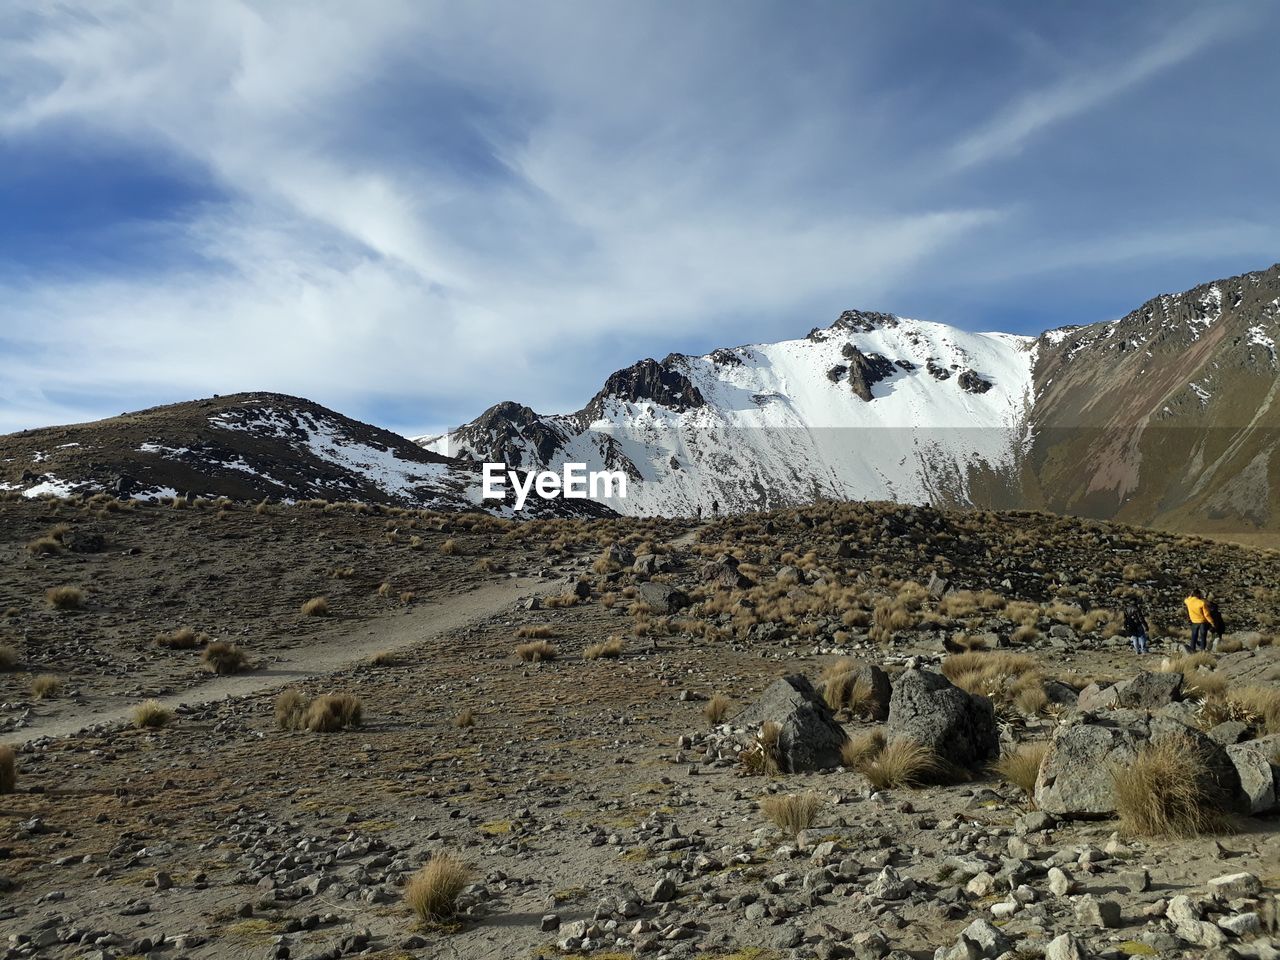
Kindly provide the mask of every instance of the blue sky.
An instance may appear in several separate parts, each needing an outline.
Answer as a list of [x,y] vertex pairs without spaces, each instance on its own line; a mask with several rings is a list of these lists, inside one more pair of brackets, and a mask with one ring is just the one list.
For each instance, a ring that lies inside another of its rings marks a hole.
[[294,393],[411,434],[452,426],[507,398],[549,413],[579,408],[611,371],[644,356],[798,336],[850,306],[1015,333],[1113,318],[1152,296],[1280,261],[1280,133],[1272,40],[1280,26],[1280,3],[805,2],[277,3],[7,3],[0,15],[0,431],[86,419],[157,403],[257,388]]

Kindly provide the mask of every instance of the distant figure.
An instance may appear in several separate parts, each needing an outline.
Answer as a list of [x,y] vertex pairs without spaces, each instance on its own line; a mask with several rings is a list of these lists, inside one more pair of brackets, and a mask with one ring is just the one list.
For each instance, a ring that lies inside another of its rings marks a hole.
[[1204,591],[1198,588],[1193,588],[1184,601],[1192,625],[1190,642],[1186,648],[1189,653],[1193,653],[1199,650],[1207,650],[1208,634],[1210,625],[1208,607],[1203,595]]
[[1142,655],[1149,653],[1149,628],[1142,606],[1136,601],[1132,601],[1125,606],[1123,611],[1124,623],[1124,629],[1129,636],[1135,653]]
[[701,504],[696,505],[696,518],[699,522],[702,520],[702,516],[703,512]]
[[1207,621],[1210,629],[1215,636],[1214,646],[1215,650],[1222,641],[1225,630],[1225,624],[1217,603],[1214,599],[1208,598],[1206,602]]
[[719,505],[718,500],[713,500],[711,507],[712,516],[718,517],[719,513]]

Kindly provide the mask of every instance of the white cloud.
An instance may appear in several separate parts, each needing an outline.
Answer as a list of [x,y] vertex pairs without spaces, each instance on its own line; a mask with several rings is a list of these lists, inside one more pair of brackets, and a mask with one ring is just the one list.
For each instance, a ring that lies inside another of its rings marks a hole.
[[1233,17],[1230,8],[1213,7],[1176,24],[1151,44],[1134,52],[1124,51],[1121,56],[1107,63],[1072,66],[1052,85],[1019,96],[988,121],[953,145],[950,151],[951,164],[956,168],[965,168],[1017,153],[1032,138],[1053,125],[1078,116],[1102,105],[1161,73],[1185,62],[1211,45],[1240,30],[1247,21]]

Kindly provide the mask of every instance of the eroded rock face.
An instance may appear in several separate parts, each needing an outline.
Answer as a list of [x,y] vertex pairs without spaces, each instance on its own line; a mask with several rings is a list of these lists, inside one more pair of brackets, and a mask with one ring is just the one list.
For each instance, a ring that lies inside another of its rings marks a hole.
[[1114,785],[1116,777],[1134,762],[1140,749],[1149,742],[1157,743],[1174,736],[1185,737],[1205,762],[1207,769],[1206,789],[1220,793],[1224,803],[1232,803],[1239,793],[1240,779],[1224,748],[1203,733],[1168,717],[1154,716],[1136,710],[1118,709],[1102,714],[1082,714],[1077,721],[1057,729],[1039,772],[1035,789],[1035,801],[1039,809],[1058,816],[1085,818],[1109,816],[1116,812]]
[[987,698],[972,695],[954,685],[943,675],[919,669],[905,671],[893,686],[886,732],[889,739],[904,738],[915,740],[949,761],[970,768],[978,767],[998,754],[999,742],[992,703]]
[[841,748],[847,738],[844,729],[836,720],[833,713],[805,676],[791,675],[778,680],[768,687],[755,702],[732,720],[735,726],[746,726],[754,731],[767,722],[777,722],[781,728],[778,744],[780,766],[784,772],[806,772],[838,766],[841,761]]

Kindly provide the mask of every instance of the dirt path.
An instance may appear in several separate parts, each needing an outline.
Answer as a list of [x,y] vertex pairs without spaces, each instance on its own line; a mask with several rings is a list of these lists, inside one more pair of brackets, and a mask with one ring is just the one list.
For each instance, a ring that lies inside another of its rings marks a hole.
[[[351,629],[280,657],[264,668],[241,674],[215,677],[195,688],[156,698],[166,708],[193,707],[221,700],[252,695],[318,676],[332,674],[383,651],[400,651],[503,611],[523,597],[548,590],[547,583],[526,579],[516,579],[480,587],[467,593],[450,596],[438,601],[424,601],[409,615],[354,622]],[[73,716],[41,718],[4,735],[4,740],[18,743],[73,735],[93,726],[125,721],[136,704],[132,702],[101,705]]]

